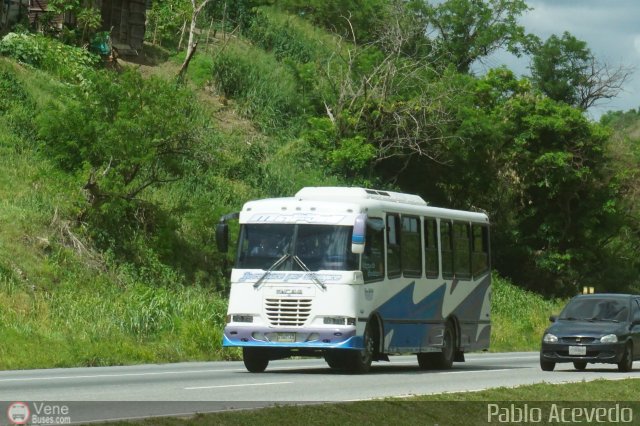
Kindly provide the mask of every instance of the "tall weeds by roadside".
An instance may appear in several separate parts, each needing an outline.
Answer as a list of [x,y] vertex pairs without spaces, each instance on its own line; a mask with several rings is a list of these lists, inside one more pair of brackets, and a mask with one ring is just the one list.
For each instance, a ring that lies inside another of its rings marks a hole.
[[559,299],[553,300],[545,299],[540,295],[520,288],[494,273],[492,285],[491,306],[492,326],[491,351],[510,351],[539,350],[543,331],[549,324],[549,316],[560,312],[566,301]]

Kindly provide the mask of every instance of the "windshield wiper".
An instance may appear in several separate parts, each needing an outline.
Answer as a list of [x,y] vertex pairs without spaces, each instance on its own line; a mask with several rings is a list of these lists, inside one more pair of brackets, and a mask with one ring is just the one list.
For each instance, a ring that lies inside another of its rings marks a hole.
[[262,282],[272,271],[278,267],[288,259],[291,255],[287,253],[286,253],[272,264],[268,269],[254,284],[254,288],[258,288]]
[[294,261],[305,271],[309,273],[312,278],[317,284],[321,286],[322,289],[326,289],[326,285],[322,282],[316,274],[310,270],[304,262],[296,255],[294,256],[293,257]]

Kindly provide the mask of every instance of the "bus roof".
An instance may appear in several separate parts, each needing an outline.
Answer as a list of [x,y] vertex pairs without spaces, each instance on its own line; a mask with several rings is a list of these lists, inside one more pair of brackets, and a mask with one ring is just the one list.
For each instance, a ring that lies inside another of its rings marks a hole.
[[300,200],[319,200],[333,201],[342,200],[353,201],[362,199],[366,199],[408,204],[426,206],[427,204],[420,196],[416,195],[356,187],[305,187],[297,192],[295,197]]
[[489,222],[487,215],[482,213],[442,208],[429,206],[420,196],[389,191],[385,191],[355,187],[305,187],[297,192],[294,197],[275,198],[250,201],[245,204],[240,215],[241,223],[271,222],[290,223],[319,223],[327,221],[337,224],[352,224],[355,216],[361,213],[381,214],[383,212],[417,215],[485,223]]

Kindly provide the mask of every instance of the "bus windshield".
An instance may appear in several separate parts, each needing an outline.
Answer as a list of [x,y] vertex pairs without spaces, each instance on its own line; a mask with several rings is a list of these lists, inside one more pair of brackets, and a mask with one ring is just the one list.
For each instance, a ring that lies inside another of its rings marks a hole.
[[[242,269],[258,269],[267,270],[271,269],[297,271],[307,268],[311,271],[326,270],[358,270],[358,256],[352,253],[350,249],[353,228],[348,226],[293,224],[244,224],[241,228],[237,259],[235,267]],[[274,267],[283,256],[287,259]]]

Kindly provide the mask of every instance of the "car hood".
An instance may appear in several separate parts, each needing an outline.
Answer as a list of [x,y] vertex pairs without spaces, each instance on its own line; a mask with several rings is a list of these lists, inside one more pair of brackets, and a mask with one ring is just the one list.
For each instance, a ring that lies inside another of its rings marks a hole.
[[620,334],[624,327],[621,323],[616,323],[600,321],[574,321],[558,320],[546,330],[546,333],[550,333],[556,335],[557,337],[568,336],[585,336],[599,337],[608,334]]

